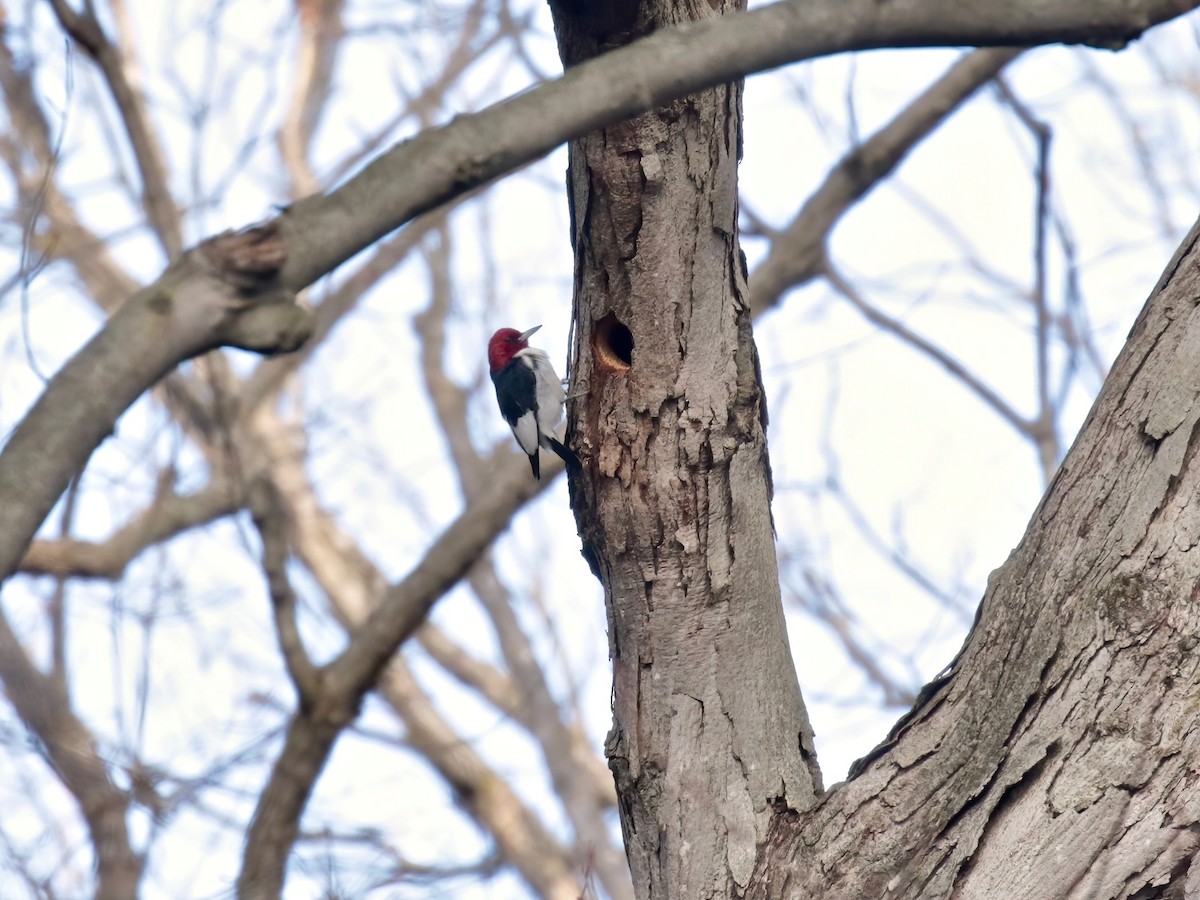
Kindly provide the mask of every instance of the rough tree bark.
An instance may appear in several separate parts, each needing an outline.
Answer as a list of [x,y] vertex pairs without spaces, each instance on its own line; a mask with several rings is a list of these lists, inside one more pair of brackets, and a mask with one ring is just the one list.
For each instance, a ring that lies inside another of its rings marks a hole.
[[[1200,488],[1200,254],[1193,229],[1139,320],[1072,452],[1061,467],[1020,546],[992,579],[976,625],[959,658],[845,783],[822,795],[807,722],[790,664],[775,579],[762,401],[736,233],[736,178],[740,88],[736,84],[703,92],[572,143],[569,176],[576,263],[571,439],[586,461],[572,485],[584,551],[605,588],[613,663],[615,723],[607,745],[638,897],[1190,898],[1200,896],[1200,730],[1196,725],[1200,682],[1200,512],[1191,500]],[[726,7],[657,0],[630,0],[598,11],[560,1],[555,11],[560,50],[567,66],[688,15],[720,15]]]
[[[808,807],[821,788],[810,730],[787,645],[774,548],[761,381],[751,330],[745,266],[738,244],[736,172],[741,146],[741,83],[734,81],[589,135],[570,146],[570,193],[577,264],[573,394],[588,397],[574,409],[572,440],[588,460],[585,477],[573,483],[584,550],[605,588],[613,665],[615,725],[605,745],[621,800],[621,819],[635,887],[643,897],[726,896],[747,884],[774,805]],[[555,10],[563,64],[569,66],[662,25],[727,12],[735,2],[698,7],[668,0]]]
[[991,580],[975,627],[950,673],[930,686],[888,740],[814,810],[778,816],[748,897],[869,897],[1178,898],[1200,897],[1200,700],[1200,507],[1193,501],[1200,488],[1200,390],[1200,227],[1197,223],[1171,262],[1134,327],[1083,429],[1053,480],[1022,541]]

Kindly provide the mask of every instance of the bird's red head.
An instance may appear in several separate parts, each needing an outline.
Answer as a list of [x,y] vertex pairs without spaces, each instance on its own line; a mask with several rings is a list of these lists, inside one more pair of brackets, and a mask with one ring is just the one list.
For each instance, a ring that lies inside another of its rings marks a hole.
[[538,325],[524,332],[519,332],[513,328],[502,328],[495,332],[488,343],[488,359],[490,371],[494,373],[505,368],[519,351],[528,347],[528,338],[542,326]]

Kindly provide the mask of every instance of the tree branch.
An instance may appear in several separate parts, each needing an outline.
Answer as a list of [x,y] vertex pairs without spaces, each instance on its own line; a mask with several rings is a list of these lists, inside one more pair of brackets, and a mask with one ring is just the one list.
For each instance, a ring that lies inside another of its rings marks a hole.
[[[590,771],[576,752],[578,748],[571,731],[564,723],[543,671],[538,664],[528,637],[520,626],[513,605],[513,598],[499,580],[490,559],[486,556],[470,573],[471,584],[491,620],[505,660],[522,695],[524,711],[521,717],[538,743],[555,792],[566,811],[577,841],[592,854],[594,868],[608,896],[614,900],[631,900],[634,896],[628,865],[623,853],[612,847],[601,811],[600,794],[586,774]],[[606,772],[606,781],[611,789],[612,777]]]
[[105,327],[58,373],[14,432],[0,457],[0,556],[0,581],[14,572],[33,535],[73,475],[81,469],[93,450],[112,430],[119,416],[143,393],[180,362],[218,346],[231,345],[263,353],[294,349],[308,336],[309,315],[291,301],[293,296],[274,287],[281,249],[270,227],[215,237],[173,265],[155,284],[137,293],[112,316]]
[[286,532],[287,518],[276,488],[266,478],[259,478],[251,490],[251,506],[254,522],[262,542],[262,567],[269,589],[278,642],[288,673],[296,687],[300,708],[308,708],[316,701],[321,687],[320,673],[306,652],[299,631],[296,618],[296,597],[288,578],[286,570],[288,543]]
[[[360,572],[357,579],[349,579],[343,590],[352,605],[362,604],[363,619],[345,650],[333,661],[321,669],[321,691],[310,709],[298,709],[289,726],[283,749],[260,796],[248,834],[238,886],[241,898],[276,897],[281,889],[285,864],[297,834],[299,821],[313,787],[341,730],[354,720],[361,701],[401,643],[419,626],[433,605],[464,574],[508,524],[516,510],[551,483],[562,467],[548,468],[541,482],[532,482],[514,459],[481,497],[472,503],[430,548],[411,574],[387,590],[383,602],[372,610],[366,588],[370,581]],[[312,513],[292,510],[293,522]],[[286,499],[293,481],[279,485]]]
[[310,163],[309,148],[329,96],[331,80],[344,35],[341,19],[343,0],[295,0],[300,31],[291,93],[283,121],[277,135],[278,150],[290,177],[293,198],[307,196],[320,188]]
[[33,541],[18,568],[24,574],[115,580],[121,578],[128,564],[148,547],[168,540],[187,530],[205,525],[239,510],[238,492],[225,479],[216,479],[198,493],[179,495],[169,488],[157,496],[151,505],[101,543],[69,539]]
[[[37,248],[49,258],[64,258],[70,260],[90,296],[102,309],[111,312],[140,287],[114,260],[103,239],[81,222],[58,187],[49,125],[36,99],[30,71],[17,65],[8,43],[0,39],[0,86],[7,104],[11,125],[20,145],[6,148],[3,154],[24,205],[32,207],[40,190],[42,197],[40,207],[50,226],[50,233],[42,237]],[[32,172],[26,171],[23,151],[31,151],[39,170]],[[27,227],[34,228],[32,220]]]
[[[1090,0],[1064,0],[1051,6],[1026,0],[968,10],[955,0],[877,3],[873,0],[852,0],[820,7],[798,0],[786,0],[771,6],[694,25],[665,28],[629,46],[574,67],[561,78],[478,113],[426,132],[386,153],[336,192],[299,202],[257,233],[278,236],[278,254],[269,277],[265,270],[240,280],[239,292],[246,300],[257,290],[291,295],[415,216],[497,176],[532,161],[565,140],[699,89],[767,68],[828,53],[885,46],[1036,43],[1044,41],[1125,42],[1152,25],[1200,5],[1200,0]],[[176,293],[203,297],[203,271],[173,266],[122,313],[58,375],[0,457],[0,494],[17,499],[0,509],[0,579],[8,576],[69,479],[133,400],[182,360],[224,342],[257,350],[299,346],[310,327],[301,310],[287,304],[265,303],[240,308],[238,315],[215,322],[208,318],[221,306],[200,304],[175,321],[171,342],[151,337],[157,313],[146,315],[149,301]],[[110,389],[95,403],[96,392],[85,389],[103,371]],[[44,454],[43,446],[63,446],[62,454]],[[140,357],[129,351],[136,346],[152,351]]]
[[1047,280],[1048,228],[1050,220],[1050,151],[1053,132],[1049,125],[1039,119],[1007,84],[1004,78],[997,78],[996,88],[1003,101],[1029,131],[1035,142],[1036,150],[1035,172],[1036,194],[1034,215],[1033,286],[1031,293],[1034,309],[1036,393],[1038,413],[1032,420],[1028,436],[1038,449],[1044,483],[1048,483],[1059,461],[1060,448],[1056,424],[1057,420],[1050,382],[1050,344],[1053,322],[1049,304]]
[[138,168],[142,184],[141,202],[151,227],[169,259],[175,259],[183,250],[181,218],[170,188],[166,163],[159,143],[153,132],[144,98],[136,88],[136,68],[132,60],[132,35],[123,3],[116,2],[112,5],[119,20],[125,19],[123,33],[124,52],[113,45],[93,13],[91,4],[87,4],[83,13],[76,13],[65,0],[50,0],[55,15],[63,29],[99,66],[123,122]]
[[992,4],[982,11],[953,0],[890,0],[852,0],[820,5],[802,0],[785,0],[756,10],[659,30],[643,39],[572,68],[562,77],[475,114],[460,116],[444,127],[429,130],[387,152],[334,193],[299,202],[281,217],[281,225],[293,252],[282,279],[291,290],[299,289],[402,224],[470,188],[533,161],[568,140],[702,89],[792,62],[851,50],[945,45],[1013,46],[1066,42],[1120,47],[1152,26],[1196,7],[1200,0],[1065,0],[1052,4],[1022,0]]
[[409,742],[439,772],[474,818],[493,836],[505,859],[515,867],[540,897],[577,900],[584,895],[579,880],[572,873],[567,854],[529,807],[524,804],[502,777],[472,748],[461,738],[435,708],[400,658],[395,658],[385,671],[380,684],[380,691],[405,722]]
[[[296,371],[319,349],[334,330],[357,306],[362,299],[381,279],[399,266],[426,235],[443,222],[443,211],[420,217],[402,231],[374,246],[366,260],[330,290],[313,310],[313,331],[311,336],[297,352],[264,360],[246,380],[238,399],[242,412],[252,411],[265,399],[273,395],[291,373]],[[446,208],[445,213],[474,196],[472,192],[455,199]]]
[[995,48],[974,51],[963,56],[938,80],[904,108],[890,123],[842,157],[785,228],[771,231],[769,254],[756,268],[750,279],[751,305],[756,317],[777,304],[786,292],[820,275],[824,266],[826,244],[833,227],[850,208],[892,172],[914,147],[931,133],[972,94],[989,81],[1023,51],[1017,48]]
[[[489,704],[536,736],[535,726],[519,689],[507,674],[476,658],[454,642],[434,624],[427,622],[413,635],[421,648],[447,672],[462,684],[478,692]],[[616,807],[616,796],[611,774],[601,758],[595,753],[583,728],[577,721],[562,725],[569,737],[570,749],[566,759],[556,760],[556,764],[571,769],[575,778],[588,781],[597,807],[604,810]],[[545,753],[551,748],[543,745]]]
[[[436,712],[405,667],[394,659],[379,678],[378,691],[407,724],[411,742],[459,793],[475,820],[492,834],[505,857],[536,889],[548,896],[579,896],[566,855],[536,818]],[[307,481],[301,455],[294,444],[295,436],[265,412],[255,419],[257,429],[251,437],[262,445],[259,454],[269,460],[269,474],[278,493],[281,514],[288,519],[295,551],[328,596],[334,615],[351,636],[361,631],[371,612],[382,603],[388,586],[379,572],[320,506]],[[280,878],[287,851],[282,845],[289,822],[283,817],[265,814],[255,847],[279,847],[283,857],[267,859],[248,856],[240,883],[245,896],[271,895],[273,878]],[[330,701],[318,671],[306,705],[296,717]],[[428,643],[445,653],[451,645],[426,624]],[[499,691],[513,707],[522,705],[519,693],[509,683]],[[480,677],[482,664],[458,668]],[[495,689],[495,678],[485,677],[483,681]],[[294,809],[298,821],[304,803]],[[352,718],[344,718],[338,728],[349,724]],[[458,663],[464,663],[464,654],[456,653]],[[521,711],[513,717],[521,722]]]
[[77,803],[88,828],[95,853],[98,879],[96,897],[102,900],[126,900],[137,895],[143,862],[132,848],[125,819],[129,806],[129,797],[112,782],[92,734],[74,712],[64,683],[38,670],[4,617],[0,616],[0,682],[22,721],[41,743],[49,763]]
[[902,322],[884,313],[872,305],[830,264],[826,263],[824,273],[831,286],[854,306],[866,319],[937,364],[974,394],[1023,436],[1029,436],[1033,426],[997,393],[977,376],[947,352],[912,330]]

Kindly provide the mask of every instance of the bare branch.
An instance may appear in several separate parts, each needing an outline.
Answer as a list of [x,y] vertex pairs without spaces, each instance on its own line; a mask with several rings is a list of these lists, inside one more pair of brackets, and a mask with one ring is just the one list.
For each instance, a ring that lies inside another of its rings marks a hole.
[[[41,191],[43,197],[40,206],[50,227],[49,234],[37,235],[36,249],[47,258],[64,258],[70,260],[91,298],[102,308],[110,312],[140,287],[118,264],[108,250],[104,240],[80,221],[71,205],[62,195],[55,176],[54,155],[49,125],[36,99],[30,72],[17,66],[8,43],[0,39],[0,89],[4,94],[17,143],[0,140],[0,152],[12,173],[23,204],[31,204]],[[22,160],[22,151],[31,152],[38,165],[38,171],[28,172]]]
[[261,352],[292,350],[308,336],[309,315],[293,303],[292,295],[276,290],[274,281],[282,250],[270,227],[237,234],[219,235],[179,261],[154,285],[131,298],[51,382],[0,453],[0,495],[7,499],[0,509],[0,580],[14,572],[34,533],[68,483],[129,405],[181,361],[224,344]]
[[[532,733],[534,729],[529,709],[520,691],[509,676],[490,665],[476,658],[449,638],[442,629],[427,621],[416,633],[415,637],[422,649],[459,682],[477,691],[498,710]],[[590,781],[595,801],[601,809],[610,809],[616,806],[616,796],[611,774],[601,758],[594,752],[583,729],[577,722],[564,725],[570,740],[569,762],[564,760],[562,764],[574,767],[574,777]]]
[[413,325],[420,338],[420,355],[421,373],[425,388],[432,402],[465,496],[474,497],[490,477],[482,465],[482,458],[472,442],[467,422],[469,393],[447,376],[444,363],[446,339],[446,323],[452,307],[451,246],[451,233],[444,218],[436,226],[436,241],[430,241],[424,253],[429,275],[429,306],[413,317]]
[[[571,876],[562,849],[548,836],[538,820],[436,712],[401,662],[394,659],[381,676],[378,687],[384,699],[399,713],[409,729],[410,743],[424,754],[459,794],[474,818],[491,833],[510,861],[533,886],[551,896],[562,896],[568,885],[578,897],[578,885]],[[370,616],[385,600],[386,584],[380,573],[318,504],[305,475],[300,454],[288,449],[289,434],[265,414],[258,418],[259,435],[272,462],[270,475],[278,486],[280,501],[294,534],[297,553],[329,596],[336,617],[352,636],[362,632]],[[249,856],[239,883],[247,897],[269,888],[271,873],[263,863],[274,866],[274,861]],[[287,824],[280,816],[265,817],[256,847],[268,840],[268,828],[280,834]],[[333,704],[325,681],[317,684],[310,707]],[[443,657],[451,646],[447,640],[438,641],[436,630],[427,624],[423,629],[430,645],[441,649]],[[481,676],[482,663],[460,668],[496,687],[496,678]],[[497,693],[508,696],[510,705],[523,706],[518,692],[510,685]],[[303,805],[291,808],[298,820]],[[339,727],[349,724],[353,716],[343,718]],[[458,662],[467,662],[459,652]]]
[[170,189],[168,171],[161,147],[153,131],[144,99],[136,86],[139,79],[133,55],[132,31],[123,2],[114,0],[112,7],[121,27],[122,46],[120,50],[110,42],[88,3],[82,13],[75,12],[65,0],[49,0],[61,27],[99,66],[124,124],[142,181],[141,201],[149,222],[168,258],[175,259],[183,250],[181,217]]
[[98,878],[96,897],[106,900],[122,900],[137,896],[143,865],[142,859],[132,849],[125,818],[129,807],[129,797],[113,783],[101,758],[94,737],[73,710],[64,685],[57,678],[43,674],[35,666],[4,617],[0,615],[0,681],[22,721],[42,744],[49,762],[77,803],[87,825],[95,852]]
[[[302,201],[255,233],[279,235],[275,269],[252,272],[238,281],[238,291],[267,290],[289,302],[256,303],[221,322],[222,340],[251,349],[298,347],[310,329],[307,317],[289,301],[295,292],[414,216],[545,153],[564,140],[697,89],[789,61],[854,48],[972,42],[1127,40],[1151,25],[1200,3],[1148,0],[1138,3],[1066,0],[1053,6],[1012,4],[965,17],[961,5],[945,0],[912,8],[864,0],[850,0],[827,9],[792,0],[703,23],[662,29],[634,44],[575,67],[561,78],[472,116],[465,116],[391,150],[336,192]],[[176,333],[177,342],[152,340],[146,332],[148,302],[164,296],[163,281],[143,294],[120,330],[119,315],[53,382],[0,458],[0,491],[13,485],[15,497],[28,499],[0,510],[0,578],[10,574],[33,534],[74,472],[133,400],[180,361],[215,345],[213,333]],[[89,384],[105,359],[109,365],[109,389],[100,403],[90,404],[96,391],[76,390]],[[70,451],[48,456],[40,448],[51,445],[35,426],[55,415],[55,443]],[[391,634],[369,653],[364,672],[382,666],[381,652],[395,637]],[[188,289],[187,267],[164,275],[175,290]],[[223,237],[209,245],[217,263],[239,263],[219,250]],[[154,345],[144,358],[131,358],[129,347]],[[36,477],[26,482],[22,469],[27,462]]]
[[869,321],[930,359],[967,388],[1023,436],[1030,435],[1032,425],[991,388],[972,372],[942,349],[912,330],[902,322],[873,306],[842,276],[827,261],[824,273],[831,286],[846,299]]
[[[1154,215],[1159,233],[1166,240],[1174,240],[1179,236],[1180,227],[1172,214],[1171,205],[1172,195],[1175,189],[1163,182],[1160,164],[1154,157],[1153,139],[1147,136],[1145,128],[1109,79],[1102,74],[1095,61],[1080,53],[1077,58],[1087,82],[1094,87],[1124,131],[1148,197],[1153,205]],[[1169,80],[1164,74],[1164,82]],[[1152,60],[1154,54],[1148,53]]]
[[1047,293],[1047,236],[1050,217],[1050,149],[1052,134],[1050,127],[1036,116],[1011,89],[1003,78],[997,78],[996,84],[999,95],[1033,136],[1036,147],[1035,173],[1036,183],[1033,260],[1034,281],[1032,293],[1035,315],[1035,358],[1038,411],[1031,423],[1029,435],[1038,450],[1042,469],[1043,483],[1048,483],[1059,461],[1060,448],[1056,426],[1056,413],[1050,385],[1050,343],[1053,324]]
[[283,750],[262,793],[248,834],[238,886],[242,898],[275,897],[281,888],[284,866],[296,835],[299,819],[314,785],[341,730],[353,720],[361,700],[398,647],[418,627],[435,602],[460,579],[510,521],[514,511],[546,487],[561,470],[561,465],[543,472],[542,482],[532,482],[514,460],[479,499],[472,503],[432,546],[411,574],[387,591],[383,604],[372,611],[342,654],[322,669],[322,689],[311,710],[299,709],[289,725]]
[[751,304],[756,317],[777,304],[788,290],[806,283],[822,273],[827,239],[835,224],[858,201],[893,171],[913,147],[935,130],[963,102],[1023,51],[1016,47],[977,50],[964,55],[946,73],[907,106],[886,126],[841,158],[785,228],[770,231],[770,252],[750,278]]
[[128,564],[148,547],[164,542],[188,530],[205,525],[236,512],[239,507],[238,491],[224,479],[217,479],[195,494],[179,495],[169,486],[155,497],[153,503],[102,543],[67,539],[34,541],[20,563],[19,571],[30,574],[114,580],[121,578]]
[[287,519],[276,489],[267,479],[258,479],[251,491],[251,506],[254,522],[262,541],[262,566],[269,587],[278,641],[289,675],[296,687],[301,707],[309,707],[314,703],[320,690],[320,673],[306,652],[298,629],[296,617],[296,597],[288,578],[285,566],[288,553],[286,530]]
[[[444,219],[441,213],[432,213],[419,218],[399,233],[375,246],[366,260],[326,295],[313,311],[313,332],[309,340],[294,353],[264,360],[247,380],[239,399],[243,413],[253,411],[264,399],[270,396],[319,349],[341,321],[352,312],[367,293],[386,275],[400,265],[424,237]],[[447,206],[446,213],[477,195],[470,191]]]
[[380,688],[383,695],[402,717],[408,730],[408,740],[443,776],[473,816],[494,836],[506,860],[510,861],[541,897],[576,900],[583,895],[579,880],[572,875],[563,849],[502,778],[458,735],[435,709],[401,660],[397,658],[389,665],[382,678]]
[[911,685],[901,682],[884,667],[878,653],[866,645],[860,635],[862,625],[853,611],[849,609],[833,585],[812,568],[802,565],[798,568],[802,583],[791,587],[791,599],[832,632],[853,664],[868,681],[880,689],[884,704],[894,707],[909,707],[915,699],[917,690]]
[[494,707],[508,717],[520,722],[524,709],[524,704],[518,688],[506,673],[476,657],[449,637],[446,632],[431,621],[427,621],[417,630],[414,637],[422,649],[444,669],[461,683],[475,690]]
[[391,135],[409,118],[415,118],[422,128],[427,127],[437,120],[446,105],[447,93],[458,83],[469,68],[485,57],[486,52],[505,38],[506,32],[503,26],[479,43],[474,43],[483,20],[478,11],[486,4],[477,0],[464,19],[455,47],[450,50],[440,73],[417,93],[407,98],[403,109],[365,139],[357,150],[345,156],[329,173],[326,184],[336,184],[381,150]]
[[[595,870],[608,895],[616,900],[634,897],[627,860],[612,847],[602,815],[599,794],[591,778],[583,777],[590,769],[579,760],[579,747],[562,720],[558,705],[550,691],[544,673],[538,664],[528,637],[521,628],[513,609],[512,598],[501,584],[488,558],[472,569],[470,578],[472,586],[492,621],[506,662],[521,692],[526,710],[524,719],[539,744],[556,793],[564,806],[578,842],[591,853]],[[611,775],[605,772],[605,782],[612,787]]]
[[280,153],[290,177],[293,197],[302,197],[314,193],[320,186],[309,161],[309,146],[329,95],[332,75],[341,45],[343,33],[341,19],[343,0],[296,0],[300,33],[290,99],[277,138]]
[[917,5],[855,0],[820,7],[801,0],[783,0],[772,5],[703,22],[660,29],[641,40],[573,67],[562,77],[476,114],[461,116],[445,127],[430,129],[386,153],[331,195],[300,201],[280,218],[293,252],[283,274],[283,284],[296,291],[405,222],[471,188],[538,158],[563,142],[704,88],[788,63],[849,50],[906,46],[987,45],[1010,46],[1069,41],[1121,46],[1153,25],[1200,6],[1200,0],[1095,0],[1067,0],[1051,5],[1022,0],[970,10],[954,0],[935,0]]

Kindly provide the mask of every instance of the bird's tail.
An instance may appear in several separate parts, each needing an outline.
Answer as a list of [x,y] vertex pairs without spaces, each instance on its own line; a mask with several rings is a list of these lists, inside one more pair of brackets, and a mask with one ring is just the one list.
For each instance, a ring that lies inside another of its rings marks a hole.
[[545,445],[563,460],[569,470],[576,470],[581,469],[581,462],[575,452],[551,435],[543,435],[542,438]]

